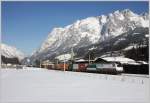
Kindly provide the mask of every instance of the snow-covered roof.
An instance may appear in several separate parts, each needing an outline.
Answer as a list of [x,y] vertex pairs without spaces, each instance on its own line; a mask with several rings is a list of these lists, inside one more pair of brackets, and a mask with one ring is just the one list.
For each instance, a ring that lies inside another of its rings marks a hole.
[[91,60],[79,59],[80,60],[75,60],[76,63],[80,63],[80,62],[84,63],[88,63],[90,62],[88,61],[93,62],[93,60]]
[[110,63],[110,62],[100,57],[98,59],[97,57],[94,61],[94,63]]
[[80,59],[75,62],[83,62],[87,60],[81,59]]
[[110,62],[114,62],[127,63],[135,63],[135,60],[128,58],[120,56],[118,57],[105,57],[101,59],[103,59]]

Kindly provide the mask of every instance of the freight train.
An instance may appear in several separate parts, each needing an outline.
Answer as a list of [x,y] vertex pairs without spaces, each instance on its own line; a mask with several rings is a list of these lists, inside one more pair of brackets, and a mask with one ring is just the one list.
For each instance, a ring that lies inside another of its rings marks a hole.
[[137,62],[132,59],[123,57],[102,57],[104,58],[99,57],[94,60],[88,60],[80,59],[72,61],[64,61],[66,62],[60,61],[56,63],[53,63],[49,61],[43,62],[41,66],[43,68],[58,70],[72,71],[79,72],[93,72],[98,73],[115,74],[125,73],[138,74],[149,74],[149,64],[146,62],[142,62],[142,63]]
[[[117,74],[123,72],[123,68],[121,64],[117,63],[108,62],[102,59],[99,59],[95,61],[90,61],[90,62],[87,60],[79,60],[75,62],[71,63],[67,62],[64,63],[62,62],[55,64],[47,64],[47,66],[44,66],[48,69],[61,70],[69,71],[82,72],[91,72],[100,73],[113,74]],[[43,65],[42,67],[44,67]]]

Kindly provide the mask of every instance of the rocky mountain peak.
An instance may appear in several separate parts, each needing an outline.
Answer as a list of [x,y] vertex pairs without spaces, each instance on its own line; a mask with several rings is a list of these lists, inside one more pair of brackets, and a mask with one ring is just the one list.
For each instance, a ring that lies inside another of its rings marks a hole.
[[79,20],[78,20],[72,24],[69,25],[64,27],[54,28],[49,34],[47,38],[43,43],[42,45],[33,56],[36,57],[42,58],[42,55],[46,56],[44,57],[49,57],[55,54],[55,55],[63,53],[65,51],[71,50],[69,49],[73,47],[78,48],[85,47],[89,45],[105,41],[112,38],[116,37],[124,33],[134,29],[137,27],[149,27],[149,20],[146,16],[140,15],[137,14],[128,9],[126,9],[121,11],[118,10],[108,14],[109,15],[103,15],[95,17],[89,17],[85,19]]

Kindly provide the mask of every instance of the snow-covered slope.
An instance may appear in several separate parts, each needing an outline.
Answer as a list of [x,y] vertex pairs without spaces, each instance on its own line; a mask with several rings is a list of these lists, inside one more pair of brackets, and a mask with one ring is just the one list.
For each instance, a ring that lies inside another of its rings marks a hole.
[[88,44],[85,44],[87,42],[89,44],[94,43],[96,43],[99,39],[100,38],[99,35],[100,33],[99,28],[101,28],[99,24],[98,18],[93,17],[89,17],[89,18],[81,20],[76,21],[76,22],[71,25],[67,26],[63,28],[54,28],[42,45],[39,51],[40,52],[41,52],[46,49],[50,49],[54,51],[55,50],[58,48],[64,46],[62,47],[67,48],[78,45],[82,45],[83,46]]
[[0,91],[1,103],[39,103],[37,102],[46,103],[61,103],[59,102],[66,103],[100,103],[108,103],[112,102],[117,103],[148,103],[149,97],[149,77],[144,75],[143,76],[131,75],[116,75],[96,74],[88,73],[72,72],[66,71],[66,72],[43,69],[35,68],[30,68],[28,69],[21,70],[9,69],[1,69],[0,71],[1,77],[0,75],[1,86]]
[[128,30],[133,30],[138,27],[144,27],[142,28],[149,27],[149,23],[148,14],[144,13],[146,14],[139,15],[135,13],[128,9],[124,9],[126,10],[119,11],[119,10],[114,12],[107,15],[103,15],[95,17],[89,17],[85,19],[79,20],[78,20],[72,24],[67,26],[63,28],[59,27],[60,28],[54,28],[49,34],[47,38],[43,43],[39,49],[34,53],[32,57],[36,57],[42,58],[49,57],[55,54],[56,55],[60,54],[59,55],[68,50],[70,50],[71,47],[77,47],[75,48],[85,47],[92,44],[99,43],[118,36],[122,34],[123,33],[130,31]]
[[16,48],[11,46],[9,46],[5,44],[1,43],[1,55],[2,55],[8,58],[12,58],[16,57],[20,60],[22,60],[25,56],[25,54],[20,51]]

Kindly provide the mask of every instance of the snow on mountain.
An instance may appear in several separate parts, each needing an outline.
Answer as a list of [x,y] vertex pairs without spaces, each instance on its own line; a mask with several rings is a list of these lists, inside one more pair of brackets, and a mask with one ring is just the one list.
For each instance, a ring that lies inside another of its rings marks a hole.
[[42,45],[40,49],[40,52],[48,48],[49,49],[54,50],[63,45],[67,45],[68,47],[72,47],[72,45],[81,44],[83,45],[82,41],[84,41],[84,39],[87,39],[87,36],[91,45],[91,43],[96,43],[98,41],[99,37],[99,32],[100,34],[99,29],[100,27],[98,19],[94,17],[89,17],[89,18],[79,21],[79,20],[74,23],[74,24],[67,26],[64,28],[54,28]]
[[21,51],[14,47],[6,45],[6,44],[1,43],[1,55],[2,55],[8,58],[12,58],[16,57],[20,60],[22,60],[25,56],[26,55],[21,52]]
[[73,47],[79,48],[81,47],[85,47],[92,44],[99,43],[118,36],[122,34],[123,33],[130,31],[128,30],[133,30],[138,27],[144,27],[142,28],[149,27],[149,23],[148,14],[145,14],[139,15],[135,13],[128,9],[127,9],[120,11],[118,10],[114,12],[107,15],[103,15],[95,17],[89,17],[85,19],[79,20],[78,20],[72,24],[67,26],[63,28],[59,27],[60,28],[54,28],[49,34],[47,38],[43,43],[41,46],[32,56],[36,58],[36,57],[40,57],[44,55],[45,57],[49,57],[54,54],[59,54],[59,55],[63,52],[68,50]]
[[62,60],[67,60],[71,59],[71,54],[63,54],[58,56],[57,55],[56,59],[60,60],[64,61]]

